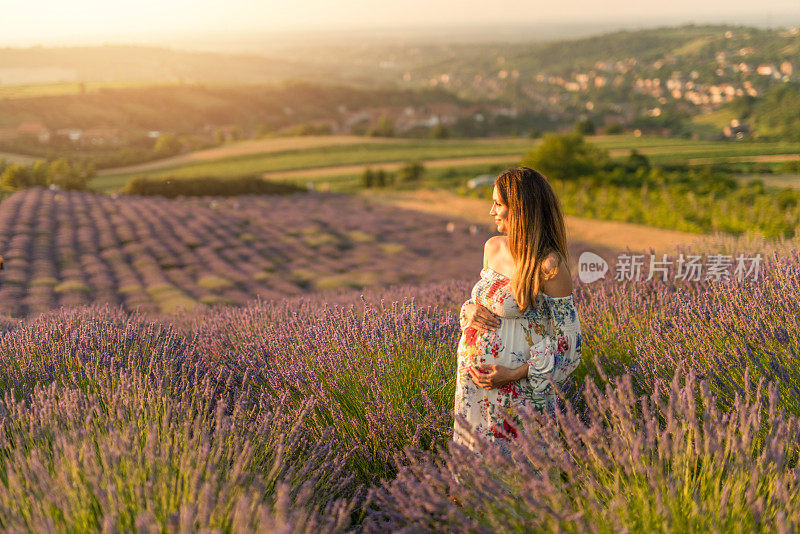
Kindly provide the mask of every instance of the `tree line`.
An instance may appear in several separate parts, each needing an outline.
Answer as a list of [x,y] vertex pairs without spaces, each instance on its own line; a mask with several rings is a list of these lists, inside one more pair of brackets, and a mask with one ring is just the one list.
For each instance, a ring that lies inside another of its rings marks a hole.
[[68,190],[85,190],[89,181],[96,176],[95,166],[91,162],[75,161],[64,158],[59,158],[50,161],[38,160],[30,165],[12,163],[4,159],[0,159],[0,188],[8,190],[19,190],[37,186],[46,187],[53,186]]

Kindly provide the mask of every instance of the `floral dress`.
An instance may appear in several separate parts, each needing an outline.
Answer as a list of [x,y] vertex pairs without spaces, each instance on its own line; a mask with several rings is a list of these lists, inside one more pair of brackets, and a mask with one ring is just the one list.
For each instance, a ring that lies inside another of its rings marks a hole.
[[[564,297],[551,297],[540,292],[536,306],[521,312],[514,299],[509,278],[489,268],[483,268],[480,279],[472,289],[471,298],[462,305],[461,322],[462,335],[458,345],[458,365],[456,387],[454,440],[474,450],[476,445],[470,432],[474,430],[489,441],[509,441],[517,436],[520,428],[519,407],[526,406],[553,413],[556,399],[549,377],[557,384],[566,379],[580,363],[582,342],[579,318],[571,295]],[[527,378],[490,390],[477,387],[468,372],[468,367],[497,364],[514,369],[527,363],[529,367]],[[475,302],[486,307],[500,318],[501,326],[493,332],[479,334],[473,327],[467,327],[464,313],[465,305]],[[461,425],[465,420],[471,428]]]

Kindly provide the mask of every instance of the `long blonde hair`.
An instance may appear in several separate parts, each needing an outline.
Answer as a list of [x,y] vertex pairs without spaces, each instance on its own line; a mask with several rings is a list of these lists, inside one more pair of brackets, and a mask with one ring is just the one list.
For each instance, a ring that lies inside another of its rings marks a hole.
[[566,266],[568,261],[568,254],[564,219],[560,203],[547,179],[537,171],[526,167],[509,168],[497,177],[495,182],[500,198],[508,208],[508,244],[515,267],[512,290],[516,302],[521,310],[534,306],[542,287],[542,264],[549,254],[555,252]]

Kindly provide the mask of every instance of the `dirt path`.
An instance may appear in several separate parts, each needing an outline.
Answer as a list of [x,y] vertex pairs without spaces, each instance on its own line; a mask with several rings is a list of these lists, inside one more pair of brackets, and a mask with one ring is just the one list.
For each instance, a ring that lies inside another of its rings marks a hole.
[[[676,245],[689,245],[704,238],[700,235],[622,222],[597,220],[571,216],[566,216],[567,231],[571,249],[593,250],[606,258],[606,253],[628,249],[638,252],[648,252],[651,247],[658,253],[674,254]],[[485,200],[462,197],[454,193],[444,191],[421,190],[406,192],[367,192],[364,196],[376,202],[389,203],[398,207],[449,216],[476,224],[490,226],[491,220],[488,214],[490,203]]]
[[800,161],[800,154],[776,154],[772,155],[737,156],[725,157],[693,158],[688,159],[688,165],[709,164],[727,162],[727,163],[746,162],[753,162],[760,163]]
[[672,145],[660,146],[620,148],[610,149],[608,150],[610,157],[621,157],[629,155],[632,149],[635,148],[638,153],[645,155],[668,154],[691,153],[703,149],[714,149],[719,147],[716,145],[707,144],[709,145],[699,145],[677,146]]
[[[358,174],[369,168],[376,170],[381,169],[385,171],[396,171],[408,162],[391,162],[337,166],[323,167],[286,171],[275,171],[262,174],[263,179],[290,179],[313,178]],[[507,163],[512,163],[521,159],[522,155],[505,155],[501,156],[483,156],[450,158],[427,160],[421,160],[426,168],[437,168],[484,164]]]
[[6,159],[8,161],[15,164],[30,165],[39,159],[44,159],[33,156],[23,155],[11,153],[0,152],[0,160]]
[[104,175],[147,171],[187,164],[210,161],[232,157],[276,152],[288,150],[299,150],[327,146],[335,146],[370,143],[377,144],[393,142],[397,143],[397,139],[385,139],[369,137],[349,136],[304,136],[298,137],[263,139],[239,142],[219,147],[202,150],[156,161],[122,167],[101,170],[98,175]]

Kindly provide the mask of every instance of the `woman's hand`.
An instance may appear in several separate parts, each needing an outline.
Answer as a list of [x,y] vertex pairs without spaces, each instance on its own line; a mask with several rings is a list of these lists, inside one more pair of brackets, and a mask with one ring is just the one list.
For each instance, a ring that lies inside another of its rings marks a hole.
[[500,319],[486,307],[476,303],[471,303],[465,305],[462,311],[461,323],[463,328],[470,327],[474,328],[480,334],[486,333],[496,330],[500,325]]
[[469,367],[468,370],[474,383],[479,387],[487,389],[494,389],[522,379],[527,376],[528,368],[528,364],[523,365],[514,369],[499,365],[483,365],[475,367]]

